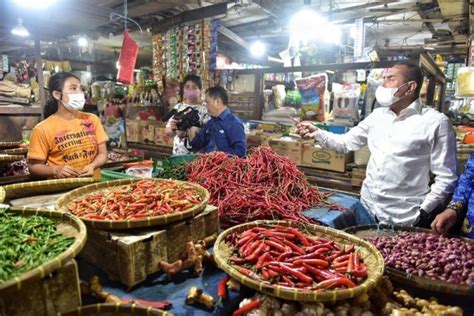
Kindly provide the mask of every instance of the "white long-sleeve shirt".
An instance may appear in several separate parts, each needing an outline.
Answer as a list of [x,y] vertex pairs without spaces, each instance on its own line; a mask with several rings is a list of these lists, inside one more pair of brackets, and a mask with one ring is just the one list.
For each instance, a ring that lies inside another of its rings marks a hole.
[[[381,223],[392,223],[404,225],[415,225],[419,218],[420,208],[429,213],[442,204],[453,191],[457,180],[456,169],[456,147],[454,130],[446,116],[430,108],[423,108],[418,99],[397,115],[387,107],[377,109],[364,120],[344,135],[338,135],[324,131],[318,132],[315,138],[324,147],[343,152],[358,150],[367,144],[371,154],[367,167],[366,178],[363,183],[361,191],[361,202]],[[429,187],[430,171],[435,175],[435,182]]]

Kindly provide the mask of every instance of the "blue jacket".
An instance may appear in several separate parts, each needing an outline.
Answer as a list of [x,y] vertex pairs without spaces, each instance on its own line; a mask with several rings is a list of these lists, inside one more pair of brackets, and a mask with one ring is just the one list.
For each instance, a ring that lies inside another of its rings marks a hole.
[[470,157],[465,166],[464,173],[460,177],[452,199],[452,203],[460,204],[463,208],[467,208],[467,213],[462,226],[462,231],[466,236],[470,238],[474,238],[474,196],[473,192],[474,188],[474,153],[471,153]]
[[190,143],[194,151],[202,151],[206,152],[221,151],[241,157],[245,156],[247,147],[246,142],[246,136],[244,131],[244,127],[240,119],[233,115],[229,109],[227,109],[217,117],[212,117],[203,127],[200,131]]

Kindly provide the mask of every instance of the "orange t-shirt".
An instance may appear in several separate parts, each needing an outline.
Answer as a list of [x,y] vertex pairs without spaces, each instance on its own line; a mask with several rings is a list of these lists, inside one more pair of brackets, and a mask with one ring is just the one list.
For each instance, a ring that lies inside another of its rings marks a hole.
[[[73,120],[66,120],[54,115],[36,125],[31,134],[28,158],[46,161],[47,165],[52,166],[59,166],[67,164],[80,171],[94,160],[98,153],[98,144],[106,142],[108,138],[98,117],[89,113],[79,112]],[[94,177],[100,177],[100,168],[94,171]]]

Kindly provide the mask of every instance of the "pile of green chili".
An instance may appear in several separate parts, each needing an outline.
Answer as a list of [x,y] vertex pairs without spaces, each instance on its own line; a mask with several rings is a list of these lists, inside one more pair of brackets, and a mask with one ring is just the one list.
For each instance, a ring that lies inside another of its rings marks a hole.
[[40,216],[24,216],[10,212],[0,208],[0,283],[5,282],[25,272],[35,268],[48,261],[56,257],[67,249],[74,241],[74,237],[65,237],[56,230],[57,226],[55,222],[48,218]]

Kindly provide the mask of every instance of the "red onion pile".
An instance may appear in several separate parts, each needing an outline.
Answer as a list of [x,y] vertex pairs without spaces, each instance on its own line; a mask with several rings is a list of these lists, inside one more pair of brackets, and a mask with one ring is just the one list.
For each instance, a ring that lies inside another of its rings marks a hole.
[[463,240],[459,238],[449,238],[427,233],[420,233],[402,232],[397,235],[372,237],[367,239],[382,253],[387,266],[400,270],[412,275],[459,284],[470,284],[474,283],[474,244]]

